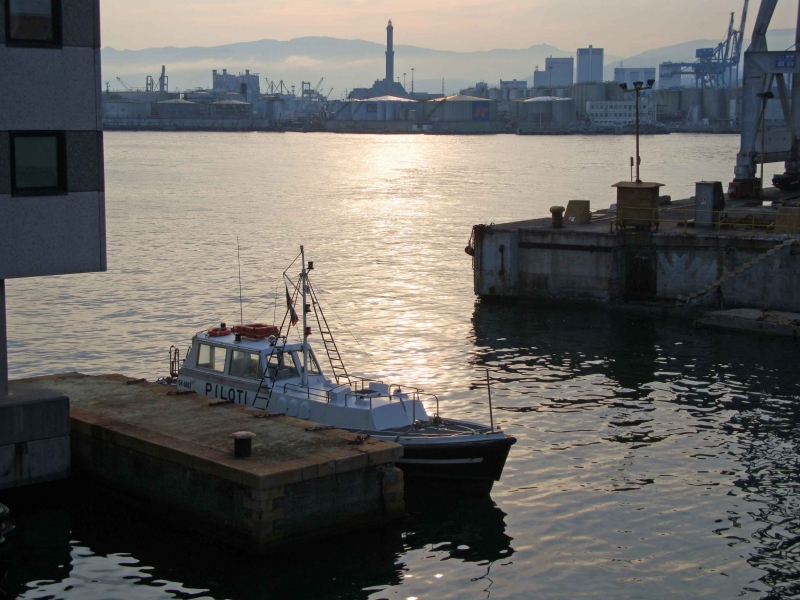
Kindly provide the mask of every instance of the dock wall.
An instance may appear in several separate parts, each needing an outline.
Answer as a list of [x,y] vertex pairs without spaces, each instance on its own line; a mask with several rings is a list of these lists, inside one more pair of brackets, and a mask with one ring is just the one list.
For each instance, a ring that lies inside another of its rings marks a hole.
[[[730,273],[736,274],[720,284],[721,294],[709,294],[704,300],[708,304],[723,303],[726,308],[763,308],[793,312],[800,312],[800,252],[787,247],[764,257],[767,252],[779,246],[786,236],[731,236],[696,233],[690,236],[666,232],[628,231],[600,232],[566,228],[495,226],[478,225],[474,229],[474,287],[476,295],[487,298],[500,297],[552,300],[561,299],[610,303],[622,300],[645,300],[676,301],[679,296],[688,296]],[[750,261],[757,261],[752,267],[744,268]]]
[[79,409],[73,407],[71,414],[73,470],[102,482],[140,507],[191,529],[200,530],[232,545],[259,551],[275,545],[298,544],[310,537],[319,537],[385,520],[403,513],[403,473],[391,465],[397,452],[391,447],[382,452],[352,456],[311,456],[282,464],[280,469],[266,469],[247,461],[238,461],[219,452]]
[[70,473],[70,447],[69,400],[66,396],[34,390],[22,390],[12,384],[9,396],[0,400],[0,489],[45,482],[67,477]]

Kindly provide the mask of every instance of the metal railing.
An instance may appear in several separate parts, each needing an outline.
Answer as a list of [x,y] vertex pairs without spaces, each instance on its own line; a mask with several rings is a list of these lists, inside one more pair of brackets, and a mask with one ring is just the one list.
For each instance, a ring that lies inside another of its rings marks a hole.
[[[778,223],[778,213],[774,211],[755,211],[731,209],[718,211],[708,210],[698,210],[692,207],[683,208],[641,207],[617,208],[616,214],[610,214],[609,231],[613,231],[615,225],[617,229],[632,227],[659,229],[663,224],[683,227],[683,233],[687,234],[689,226],[713,230],[720,236],[723,228],[728,229],[740,228],[751,231],[762,230],[775,230]],[[788,215],[778,233],[797,236],[800,232],[800,216]],[[697,221],[697,215],[710,215],[710,220]]]
[[435,399],[438,413],[439,403],[438,397],[434,394],[429,394],[418,388],[393,384],[389,384],[390,392],[387,396],[377,391],[369,389],[369,383],[385,383],[381,381],[364,378],[351,378],[351,382],[338,385],[332,389],[316,388],[292,382],[283,383],[276,381],[273,387],[282,388],[285,394],[287,390],[306,395],[308,399],[314,398],[327,403],[331,403],[331,394],[340,389],[351,386],[351,391],[345,395],[345,407],[350,399],[355,400],[359,399],[368,400],[372,409],[372,399],[385,398],[391,402],[397,399],[405,407],[403,399],[400,395],[391,393],[391,389],[400,390],[412,401],[419,401],[422,396],[430,396]]

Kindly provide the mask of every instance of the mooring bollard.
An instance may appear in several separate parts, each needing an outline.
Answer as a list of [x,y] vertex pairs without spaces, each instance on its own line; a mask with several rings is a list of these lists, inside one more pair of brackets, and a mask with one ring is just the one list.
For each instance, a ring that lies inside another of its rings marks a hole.
[[552,228],[563,228],[563,215],[565,211],[565,208],[561,206],[554,206],[549,209],[552,215]]
[[256,437],[256,434],[246,431],[232,433],[230,437],[234,439],[234,453],[236,458],[244,458],[252,456],[252,439]]

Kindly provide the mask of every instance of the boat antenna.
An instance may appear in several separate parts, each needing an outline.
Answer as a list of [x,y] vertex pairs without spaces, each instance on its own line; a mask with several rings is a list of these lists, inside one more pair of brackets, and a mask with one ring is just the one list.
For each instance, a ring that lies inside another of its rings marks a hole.
[[239,242],[239,238],[237,235],[237,256],[239,277],[239,281],[240,317],[240,324],[243,324],[243,314],[242,287],[241,270],[240,249]]
[[308,312],[306,294],[308,289],[306,263],[305,260],[304,247],[301,245],[300,250],[302,263],[301,278],[302,303],[303,307],[303,362],[302,379],[301,384],[308,387],[307,363],[308,365],[308,338],[310,331],[307,321]]

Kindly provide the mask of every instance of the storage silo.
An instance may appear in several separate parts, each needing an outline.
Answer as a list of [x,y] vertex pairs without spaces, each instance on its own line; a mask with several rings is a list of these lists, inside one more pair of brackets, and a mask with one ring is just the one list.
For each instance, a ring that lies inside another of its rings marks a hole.
[[176,99],[172,100],[168,100],[156,103],[153,107],[154,115],[161,118],[182,119],[191,119],[200,117],[200,113],[198,104],[185,100]]
[[124,98],[113,98],[102,101],[102,117],[112,119],[123,118],[128,119],[132,118],[137,119],[150,117],[152,113],[151,104],[147,102],[141,102]]
[[727,90],[718,88],[707,88],[703,90],[703,117],[712,122],[721,120],[726,118],[727,114],[726,100],[727,94]]

